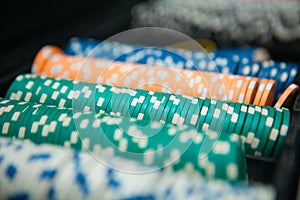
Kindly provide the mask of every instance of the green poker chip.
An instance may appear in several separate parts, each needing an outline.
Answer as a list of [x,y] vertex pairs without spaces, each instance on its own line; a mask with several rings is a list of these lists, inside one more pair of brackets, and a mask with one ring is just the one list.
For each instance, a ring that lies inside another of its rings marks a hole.
[[[97,92],[95,96],[96,96],[96,101],[95,103],[97,108],[100,107],[101,109],[102,110],[107,113],[108,113],[107,111],[108,109],[110,113],[111,108],[111,104],[110,103],[112,95],[112,92],[110,91],[112,87],[110,86],[105,86],[105,90],[101,93]],[[100,106],[100,101],[102,101],[102,105]],[[98,110],[97,111],[98,113]]]
[[215,106],[215,108],[213,112],[212,118],[210,122],[209,129],[211,130],[218,131],[221,124],[218,123],[218,122],[220,119],[220,117],[222,113],[222,109],[223,101],[219,100],[217,100],[217,102]]
[[194,102],[198,101],[196,98],[192,97],[185,97],[185,100],[183,106],[181,110],[181,116],[184,120],[183,123],[185,124],[186,119],[187,115],[188,112],[192,102],[193,100]]
[[159,121],[160,121],[164,112],[165,112],[165,108],[168,102],[170,95],[171,94],[165,93],[163,99],[158,108],[156,112],[155,114],[154,112],[154,118],[158,120]]
[[110,89],[111,93],[111,97],[108,107],[107,105],[106,113],[113,115],[112,114],[113,112],[114,114],[116,110],[118,105],[119,105],[119,103],[121,96],[120,94],[116,94],[115,91],[117,88],[115,87],[113,87]]
[[[205,122],[205,119],[208,114],[210,105],[211,104],[210,99],[206,98],[207,99],[204,99],[203,103],[197,104],[198,106],[199,104],[199,110],[196,111],[198,112],[193,113],[195,117],[196,115],[198,119],[196,128],[197,128],[198,132],[199,131],[203,130],[203,126]],[[203,106],[200,106],[201,105]]]
[[180,100],[179,104],[178,105],[176,111],[175,109],[175,113],[172,119],[172,124],[181,125],[183,125],[184,121],[185,120],[181,120],[183,119],[182,114],[184,108],[185,102],[188,100],[183,96],[178,96]]
[[137,118],[139,111],[141,107],[144,102],[145,99],[148,92],[144,90],[139,90],[132,100],[129,105],[130,106],[129,109],[130,116],[134,118]]
[[[47,118],[41,125],[38,120],[37,122],[36,119],[32,124],[31,129],[34,123],[39,123],[39,125],[37,126],[41,127],[41,131],[40,132],[34,133],[31,132],[31,136],[38,135],[39,138],[40,136],[40,141],[38,142],[43,143],[48,142],[53,143],[55,144],[53,140],[53,134],[51,134],[50,129],[51,131],[50,124],[51,124],[50,121],[52,121],[54,116],[55,116],[55,112],[53,112],[53,108],[51,107],[39,107],[40,113],[36,113],[41,117],[41,120],[43,116],[47,116]],[[39,131],[39,129],[37,130]]]
[[253,140],[255,139],[255,134],[257,133],[256,129],[257,131],[257,126],[254,125],[259,124],[258,122],[259,122],[261,114],[261,107],[259,106],[255,106],[255,110],[253,119],[252,120],[250,128],[247,134],[245,146],[246,153],[249,154]]
[[145,116],[146,114],[145,113],[147,108],[154,93],[153,91],[148,91],[147,96],[146,96],[144,101],[142,105],[141,106],[141,107],[137,116],[137,119],[141,120],[145,120],[146,117]]
[[152,109],[154,108],[153,107],[154,105],[157,100],[157,93],[155,92],[153,92],[153,94],[150,99],[146,107],[145,108],[144,113],[143,111],[144,117],[143,115],[143,120],[147,121],[151,120],[152,121],[153,116],[149,116],[153,114],[153,111],[156,111]]
[[[33,135],[30,136],[31,140],[32,140],[37,143],[43,143],[45,141],[43,136],[42,135],[42,125],[40,125],[40,122],[43,115],[46,111],[46,109],[42,109],[40,105],[35,105],[37,106],[31,113],[30,119],[31,117],[31,123],[29,124],[33,124],[35,121],[36,133],[32,133],[37,135]],[[35,141],[33,140],[34,136],[35,136],[36,140]]]
[[118,116],[117,112],[118,113],[120,113],[119,115],[121,115],[121,110],[120,106],[122,103],[123,107],[124,105],[123,99],[126,99],[126,94],[125,94],[121,92],[119,93],[114,93],[112,94],[111,105],[112,106],[111,113],[114,113],[114,115]]
[[229,103],[225,101],[222,101],[222,104],[220,116],[217,122],[217,126],[216,131],[220,132],[222,133],[225,126],[225,121],[227,112],[229,105]]
[[91,93],[89,97],[85,106],[86,106],[90,108],[87,110],[85,110],[85,107],[84,109],[85,111],[90,111],[97,112],[98,114],[99,110],[100,109],[96,108],[96,85],[92,84],[90,84],[90,87]]
[[243,128],[241,133],[242,143],[243,141],[246,148],[247,137],[249,130],[250,132],[250,127],[252,126],[252,122],[254,117],[255,112],[255,108],[254,105],[247,105],[249,106],[248,108],[248,112],[246,113],[246,117],[245,119]]
[[233,132],[239,135],[243,134],[242,133],[242,130],[245,120],[248,110],[248,105],[246,104],[241,104],[239,115],[239,117],[237,121],[236,127],[235,127]]
[[116,112],[120,113],[120,116],[124,116],[125,117],[128,112],[129,102],[130,96],[132,96],[128,93],[120,93],[119,96],[120,96],[119,100],[119,104],[118,104]]
[[135,97],[136,95],[139,91],[140,90],[136,90],[135,95],[129,94],[128,93],[128,97],[125,103],[125,105],[123,109],[122,108],[121,106],[121,113],[123,113],[123,115],[121,116],[127,117],[131,117],[131,111],[133,111],[129,109],[131,109],[131,103]]
[[266,107],[268,110],[268,114],[264,128],[264,130],[261,138],[260,141],[258,148],[257,147],[257,152],[255,152],[255,155],[262,156],[262,154],[264,150],[267,143],[268,139],[271,129],[273,126],[274,122],[275,112],[273,107]]
[[264,106],[262,108],[261,106],[260,118],[258,122],[260,123],[258,125],[255,132],[251,132],[255,134],[253,139],[248,153],[252,155],[258,155],[254,153],[259,150],[258,148],[261,143],[261,139],[262,139],[264,133],[264,129],[268,115],[268,108]]
[[[148,91],[143,90],[142,93],[141,92],[137,102],[136,103],[134,107],[132,116],[133,118],[137,118],[142,107],[145,103],[148,95]],[[141,99],[140,102],[139,101],[138,103],[139,99]],[[132,103],[131,106],[133,106]],[[149,99],[148,100],[149,102]]]
[[282,122],[279,133],[279,138],[278,138],[276,143],[274,149],[272,156],[272,157],[277,158],[278,158],[283,148],[286,137],[288,132],[290,120],[290,113],[288,109],[284,108],[282,108],[283,113],[283,117]]
[[160,120],[154,117],[156,117],[156,113],[159,107],[160,103],[159,103],[158,107],[156,107],[156,103],[159,102],[161,102],[165,97],[164,93],[156,92],[152,95],[154,96],[151,98],[148,106],[145,113],[146,113],[146,117],[148,117],[144,120],[159,121]]
[[[52,121],[56,121],[55,117],[56,115],[55,108],[47,108],[44,114],[45,115],[49,116],[48,117],[46,121],[46,125],[48,125],[48,137],[47,135],[48,139],[46,139],[52,143],[52,144],[56,144],[55,137],[55,133],[57,132],[56,129],[52,131],[55,127],[51,124]],[[50,126],[52,125],[52,127]]]
[[113,90],[113,87],[109,87],[103,92],[103,96],[100,96],[104,99],[103,104],[103,108],[106,114],[107,113],[109,114],[111,112],[113,103],[111,101],[116,99],[114,98],[113,100],[113,92],[110,90]]
[[239,119],[241,107],[241,104],[239,103],[235,103],[234,108],[233,114],[231,116],[230,121],[230,125],[228,126],[227,133],[231,134],[234,133],[236,132],[234,132],[237,125],[237,123]]
[[62,114],[57,117],[61,120],[57,121],[57,130],[61,130],[57,132],[66,133],[64,134],[58,135],[58,144],[62,145],[63,147],[64,145],[64,143],[70,139],[70,133],[71,127],[69,126],[63,126],[63,122],[66,118],[71,117],[69,112],[58,112]]
[[[202,127],[203,130],[207,130],[210,126],[211,120],[212,120],[215,109],[216,108],[217,100],[213,99],[210,99],[210,104],[208,110],[208,112],[205,118],[204,123]],[[205,127],[206,126],[208,127]]]
[[14,137],[18,138],[19,131],[19,127],[16,126],[16,123],[11,120],[12,117],[18,108],[18,104],[10,104],[9,106],[10,111],[6,110],[7,114],[5,116],[5,123],[8,124],[9,124],[9,129],[10,131],[9,132],[13,134],[10,135],[8,134],[9,137]]
[[[187,114],[187,120],[186,118],[187,125],[194,127],[197,129],[199,128],[199,118],[201,118],[200,113],[201,110],[204,104],[205,100],[206,99],[200,98],[196,99],[198,100],[196,104],[196,101],[194,105],[193,101],[190,106],[189,110]],[[202,126],[203,122],[202,122],[201,127],[202,129]],[[204,122],[204,119],[203,120]]]
[[225,118],[223,127],[222,132],[223,133],[227,134],[229,132],[227,132],[229,128],[230,124],[230,120],[232,115],[234,111],[234,109],[235,103],[231,102],[229,102],[229,105],[227,109]]
[[273,149],[277,140],[278,136],[279,136],[280,128],[282,121],[283,114],[281,109],[275,108],[275,113],[274,122],[272,127],[268,136],[267,141],[265,148],[262,153],[262,156],[265,157],[270,157],[273,151]]
[[170,112],[169,111],[168,116],[166,122],[169,123],[173,124],[172,121],[173,117],[174,117],[176,109],[178,108],[181,100],[179,96],[178,98],[179,95],[174,95],[175,97],[176,98],[172,101],[173,103],[171,107]]
[[32,108],[31,105],[25,104],[21,104],[23,105],[19,105],[19,108],[15,111],[20,112],[19,119],[17,121],[15,131],[17,128],[18,127],[25,127],[26,129],[24,137],[24,139],[29,139],[33,138],[36,142],[37,140],[37,133],[36,133],[33,135],[31,135],[31,127],[29,123],[28,124],[29,118],[31,122],[32,116],[31,116],[33,111],[34,110],[30,108]]
[[175,96],[174,98],[174,94],[171,94],[169,97],[168,101],[165,107],[165,109],[161,117],[161,121],[166,122],[168,117],[169,113],[171,110]]

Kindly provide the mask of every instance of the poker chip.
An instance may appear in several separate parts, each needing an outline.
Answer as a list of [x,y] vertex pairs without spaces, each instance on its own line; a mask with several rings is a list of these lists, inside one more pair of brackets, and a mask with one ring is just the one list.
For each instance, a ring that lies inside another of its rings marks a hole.
[[273,126],[268,136],[268,140],[266,144],[265,148],[262,153],[262,156],[265,157],[270,157],[271,153],[272,155],[273,149],[274,147],[278,137],[279,136],[280,128],[282,121],[283,113],[281,109],[275,108],[275,114]]
[[226,107],[224,108],[228,110],[223,110],[221,111],[226,113],[225,115],[225,119],[223,128],[222,133],[228,134],[227,133],[229,132],[227,132],[229,128],[230,124],[230,122],[232,115],[234,111],[235,104],[232,102],[230,102],[228,107]]
[[[216,107],[217,101],[218,100],[212,99],[206,99],[204,103],[205,106],[207,101],[208,108],[207,113],[206,112],[204,122],[202,126],[202,130],[208,130],[210,126],[211,121],[215,112],[214,112]],[[200,121],[199,119],[199,126],[201,122]],[[204,107],[202,108],[207,108],[204,106]]]
[[[197,103],[195,108],[189,108],[193,110],[192,112],[194,112],[191,116],[190,120],[191,124],[196,124],[197,130],[202,130],[205,122],[206,117],[208,114],[210,106],[210,99],[204,99],[203,101],[199,101],[199,104],[198,104]],[[198,107],[198,105],[202,105],[203,106]],[[209,114],[212,115],[212,113]],[[209,128],[207,127],[206,127],[207,129]],[[200,117],[199,115],[200,112]],[[208,124],[207,125],[208,127]]]
[[[75,112],[69,109],[46,105],[36,104],[29,102],[24,105],[18,105],[19,101],[10,100],[6,101],[1,99],[1,108],[10,106],[9,115],[1,115],[0,118],[4,123],[0,126],[1,137],[13,137],[19,139],[28,139],[36,143],[46,143],[74,148],[76,150],[80,150],[85,149],[93,151],[95,146],[99,145],[106,148],[109,147],[115,148],[115,155],[130,158],[130,152],[142,155],[140,157],[136,157],[137,161],[147,164],[156,165],[165,164],[169,159],[173,159],[170,153],[176,151],[183,157],[172,164],[174,170],[184,170],[187,163],[191,163],[195,166],[196,174],[206,175],[206,164],[198,163],[198,159],[195,153],[198,153],[203,141],[200,139],[205,136],[207,140],[213,140],[216,133],[211,131],[207,134],[201,130],[197,132],[193,129],[186,127],[176,128],[176,126],[167,124],[159,124],[156,122],[150,122],[153,131],[157,130],[157,135],[150,137],[146,137],[149,133],[139,126],[142,123],[128,123],[127,119],[115,116],[110,116],[106,114],[96,115],[90,112]],[[208,155],[209,162],[213,163],[214,157],[218,157],[218,162],[223,163],[221,166],[242,164],[240,159],[245,159],[240,143],[236,140],[231,140],[228,135],[223,139],[218,140],[216,149],[213,153]],[[235,176],[231,176],[225,167],[222,172],[220,167],[214,174],[210,174],[207,178],[216,178],[231,181],[245,181],[246,175],[239,172],[245,166],[245,162],[242,166],[235,166],[234,170]],[[158,152],[154,154],[154,159],[150,163],[145,162],[145,158],[147,150],[154,150],[165,146],[163,155]],[[22,113],[18,116],[19,126],[13,127],[17,124],[11,119],[14,114],[23,110],[27,106],[36,112]],[[230,147],[229,152],[225,153],[218,146],[219,143]],[[141,139],[136,138],[138,132]],[[127,145],[121,142],[127,140]],[[219,156],[214,154],[220,154],[225,157]],[[27,120],[23,120],[26,114]],[[109,143],[103,142],[108,139]],[[235,147],[230,145],[231,141]],[[130,122],[135,122],[131,118]],[[180,152],[185,153],[181,155]]]
[[248,86],[245,98],[245,102],[243,103],[250,104],[253,102],[254,102],[254,98],[256,97],[259,83],[259,79],[257,78],[252,78],[249,83],[249,86]]
[[287,108],[291,107],[293,100],[295,100],[296,96],[298,96],[299,92],[299,86],[293,83],[294,84],[289,85],[289,86],[283,93],[279,98],[274,106],[276,108],[286,107]]
[[249,87],[250,79],[251,78],[247,77],[246,78],[242,80],[245,83],[241,85],[240,93],[239,91],[237,94],[237,98],[236,96],[237,102],[242,103],[246,102],[245,101],[247,89]]
[[265,79],[261,80],[261,81],[258,87],[257,92],[255,96],[254,101],[253,103],[257,105],[259,105],[259,104],[261,100],[267,84],[269,81],[268,79]]
[[236,103],[238,104],[235,104],[233,112],[230,119],[230,125],[229,125],[227,130],[226,132],[230,134],[235,133],[237,132],[234,131],[237,125],[240,114],[241,106],[243,105]]
[[[223,102],[218,100],[216,103],[215,107],[212,114],[212,118],[210,122],[209,123],[209,129],[212,130],[216,130],[214,131],[219,132],[223,129],[220,127],[218,127],[223,125],[221,113],[222,113],[222,109],[221,111],[223,104]],[[223,113],[225,113],[224,111]]]
[[[190,108],[192,101],[196,99],[193,97],[183,96],[184,98],[184,103],[181,104],[183,105],[177,108],[181,110],[178,110],[181,112],[180,116],[182,117],[179,117],[183,120],[183,124],[185,124],[185,121],[187,117],[187,114]],[[181,122],[180,125],[182,125]]]
[[259,105],[261,105],[272,106],[273,104],[275,93],[276,82],[273,80],[269,80],[268,83],[266,83],[264,92],[261,98]]
[[147,107],[148,107],[150,103],[153,104],[151,101],[152,97],[154,96],[155,92],[151,91],[148,91],[148,93],[145,99],[145,100],[142,105],[140,110],[139,111],[139,115],[138,113],[137,119],[141,120],[145,119],[146,121],[148,118],[148,112],[145,111],[147,111]]
[[170,96],[171,95],[166,93],[162,100],[161,100],[157,109],[156,113],[154,113],[154,119],[158,119],[156,120],[161,121],[163,113],[166,111],[166,106],[170,97]]
[[268,140],[269,134],[273,125],[275,117],[275,110],[273,108],[269,107],[265,109],[268,109],[268,115],[265,122],[264,126],[264,130],[261,135],[259,143],[259,145],[254,153],[254,155],[258,156],[262,156],[265,148],[267,144]]
[[175,125],[182,126],[184,124],[184,120],[185,120],[183,117],[183,111],[186,100],[187,99],[183,96],[178,96],[179,100],[179,102],[177,108],[174,112],[174,114],[169,115],[174,117],[172,117],[172,124],[177,124]]
[[[257,132],[258,134],[258,127],[260,123],[260,120],[262,116],[261,111],[262,113],[262,108],[258,106],[255,106],[254,109],[254,115],[252,121],[252,123],[249,130],[247,134],[245,145],[245,150],[251,154],[253,153],[253,150],[256,146],[256,142],[257,140],[255,138]],[[254,124],[257,124],[257,126],[252,125]]]
[[[268,112],[269,112],[267,108],[266,107],[262,107],[260,113],[261,113],[261,117],[259,119],[259,124],[255,132],[254,131],[251,133],[256,133],[253,138],[251,143],[249,153],[252,155],[258,155],[258,153],[255,154],[255,149],[259,150],[256,152],[259,152],[260,151],[259,146],[260,148],[259,144],[261,144],[261,140],[263,136],[264,132],[265,125],[267,120]],[[250,130],[252,130],[251,128]],[[255,115],[254,116],[255,118]]]
[[217,122],[217,128],[216,126],[215,130],[220,132],[222,133],[227,130],[224,129],[227,127],[227,122],[225,121],[227,113],[227,111],[229,107],[229,106],[228,102],[223,101],[222,104],[222,105],[218,121]]
[[145,100],[148,94],[148,91],[142,90],[141,90],[140,94],[139,92],[136,98],[134,98],[131,104],[131,106],[134,106],[132,117],[135,118],[137,118],[140,110],[142,106],[142,105],[146,104]]
[[249,141],[247,141],[248,137],[248,133],[250,129],[251,126],[253,126],[252,121],[254,116],[255,110],[255,109],[254,105],[249,105],[247,115],[246,113],[246,118],[244,124],[243,129],[240,135],[241,135],[242,142],[245,143],[245,150],[246,148],[246,143],[249,143]]
[[297,64],[289,63],[290,67],[291,65],[289,72],[289,77],[284,86],[283,87],[282,91],[284,91],[284,89],[288,88],[292,83],[293,82],[297,80],[296,77],[298,73],[299,69],[298,65]]
[[288,109],[284,108],[282,108],[283,115],[282,118],[282,122],[279,131],[278,139],[275,145],[276,145],[273,151],[272,157],[277,158],[278,158],[282,149],[284,145],[284,142],[288,132],[290,120],[290,114]]
[[246,116],[248,112],[249,105],[245,104],[241,104],[237,121],[236,126],[234,129],[233,133],[239,134],[237,133],[242,133],[242,129],[245,122]]

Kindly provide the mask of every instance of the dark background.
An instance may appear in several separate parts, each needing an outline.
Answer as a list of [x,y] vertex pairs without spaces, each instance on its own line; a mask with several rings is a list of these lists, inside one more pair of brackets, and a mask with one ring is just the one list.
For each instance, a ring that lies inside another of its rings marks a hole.
[[40,48],[47,44],[51,44],[63,47],[70,38],[76,36],[89,37],[99,39],[104,39],[115,34],[128,29],[131,21],[131,8],[140,0],[114,0],[110,1],[96,0],[63,0],[40,1],[36,0],[22,1],[8,0],[0,2],[0,92],[0,96],[4,95],[9,85],[18,74],[29,71],[34,57]]

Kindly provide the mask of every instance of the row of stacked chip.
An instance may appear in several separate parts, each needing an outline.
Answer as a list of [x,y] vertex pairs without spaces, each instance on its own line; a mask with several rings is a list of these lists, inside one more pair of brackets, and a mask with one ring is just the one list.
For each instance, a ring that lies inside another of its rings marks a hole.
[[[240,135],[242,139],[246,144],[246,154],[268,157],[278,157],[288,130],[289,120],[289,111],[285,108],[277,108],[240,103],[229,102],[220,100],[208,99],[158,92],[106,85],[56,79],[27,74],[18,76],[9,89],[6,95],[7,99],[23,101],[28,101],[65,108],[71,108],[77,111],[88,111],[94,113],[105,113],[116,116],[129,117],[150,123],[154,121],[176,125],[180,127],[184,125],[194,128],[199,131],[213,130],[223,134],[235,134]],[[149,126],[144,128],[145,131]]]
[[[104,157],[91,157],[90,154],[74,152],[68,149],[64,149],[44,144],[42,145],[36,145],[6,138],[0,138],[0,155],[1,161],[0,168],[1,186],[0,184],[1,195],[1,199],[42,199],[46,198],[65,199],[162,199],[170,200],[173,199],[204,199],[211,198],[215,200],[219,200],[236,198],[247,199],[261,199],[270,200],[274,199],[275,195],[274,189],[268,186],[258,185],[230,184],[223,181],[207,181],[200,179],[194,174],[190,176],[184,173],[176,173],[168,171],[161,172],[151,167],[146,167],[137,163],[127,160],[118,158],[111,159]],[[123,172],[125,166],[127,174]]]

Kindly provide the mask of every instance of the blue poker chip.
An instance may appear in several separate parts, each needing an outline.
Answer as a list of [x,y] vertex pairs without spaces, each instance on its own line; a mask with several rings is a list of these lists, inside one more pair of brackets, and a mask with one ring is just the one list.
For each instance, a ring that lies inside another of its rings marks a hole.
[[291,63],[287,65],[291,67],[288,69],[289,75],[288,79],[283,86],[282,92],[284,92],[285,89],[288,88],[290,84],[294,82],[299,70],[299,66],[297,64]]
[[278,86],[278,92],[274,94],[278,95],[275,97],[278,98],[283,92],[285,88],[284,87],[286,83],[289,78],[289,70],[291,69],[291,65],[286,63],[280,63],[280,66],[279,67],[281,70],[280,74],[277,77],[276,83]]
[[286,65],[285,63],[277,62],[279,63],[275,64],[275,68],[276,66],[278,70],[277,73],[276,77],[274,79],[276,82],[275,94],[276,96],[275,98],[283,92],[280,90],[281,86],[282,83],[279,80],[281,75],[286,69]]
[[263,62],[262,62],[260,70],[259,69],[258,77],[262,79],[268,79],[270,70],[271,69],[271,65],[270,61],[265,61]]
[[253,77],[257,77],[259,72],[261,68],[262,63],[257,61],[255,62],[253,62],[251,66],[251,72],[250,76]]
[[244,58],[240,61],[237,72],[238,75],[249,76],[251,73],[251,63],[253,63],[246,58]]
[[276,77],[277,77],[279,72],[280,72],[279,66],[279,62],[275,62],[271,69],[270,70],[269,75],[269,79],[272,79],[276,81]]

